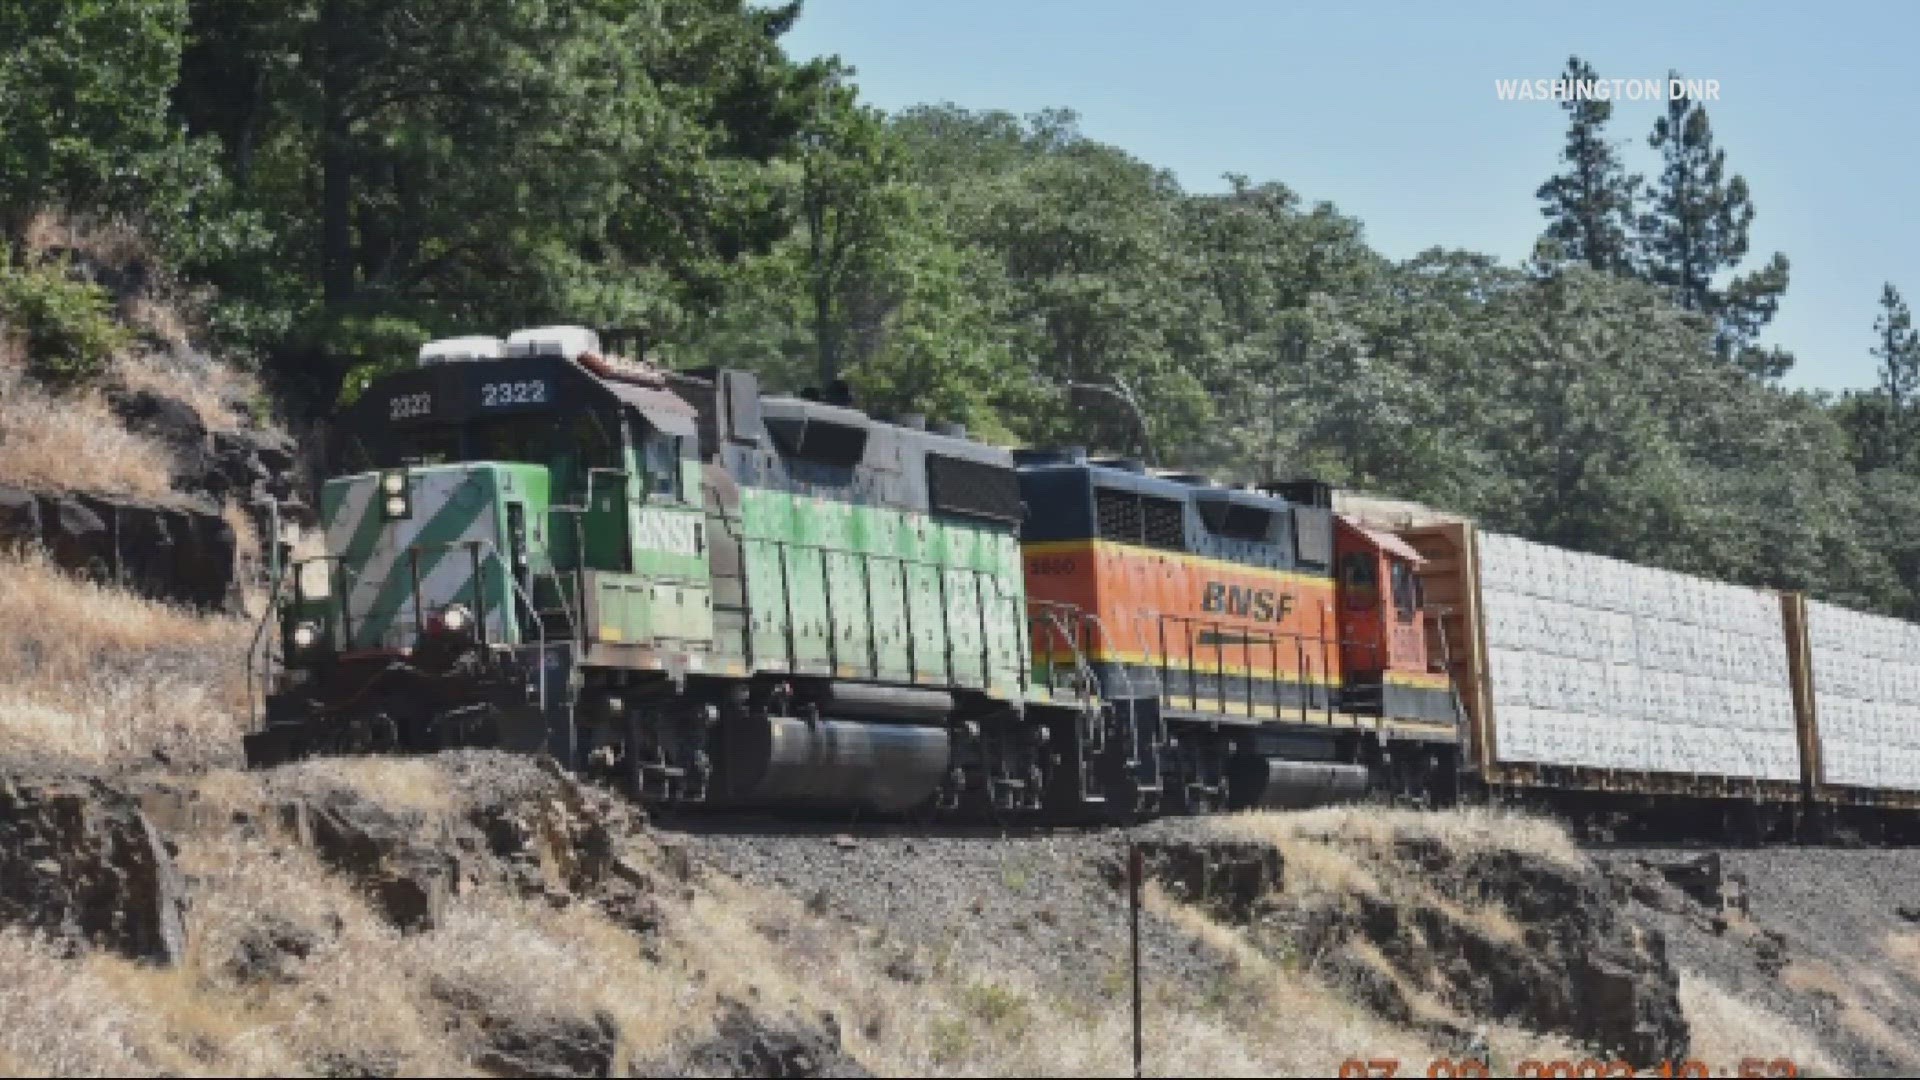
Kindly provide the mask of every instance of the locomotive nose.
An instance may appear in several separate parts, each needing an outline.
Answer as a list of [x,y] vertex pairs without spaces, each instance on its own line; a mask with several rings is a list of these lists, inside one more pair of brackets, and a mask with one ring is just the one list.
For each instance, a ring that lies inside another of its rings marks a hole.
[[340,479],[329,485],[328,548],[336,553],[345,587],[338,635],[348,651],[411,648],[467,640],[506,641],[514,634],[514,620],[510,616],[516,568],[527,561],[527,500],[544,488],[545,468],[491,463],[462,463],[387,470]]

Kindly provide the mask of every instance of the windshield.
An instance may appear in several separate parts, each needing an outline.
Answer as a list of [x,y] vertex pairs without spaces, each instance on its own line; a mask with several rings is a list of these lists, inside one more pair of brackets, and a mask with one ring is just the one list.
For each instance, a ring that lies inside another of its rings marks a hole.
[[544,465],[552,469],[555,491],[570,491],[584,484],[587,469],[595,468],[621,468],[618,427],[607,418],[592,410],[561,417],[540,414],[491,417],[466,425],[422,425],[388,433],[377,444],[355,437],[343,449],[342,471],[359,472],[390,468],[427,466],[467,461],[517,462]]

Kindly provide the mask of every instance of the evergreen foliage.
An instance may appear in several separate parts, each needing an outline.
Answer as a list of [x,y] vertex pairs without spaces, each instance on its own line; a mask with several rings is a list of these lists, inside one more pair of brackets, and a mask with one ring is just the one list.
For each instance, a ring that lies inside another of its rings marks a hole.
[[73,278],[64,263],[32,266],[12,265],[6,246],[0,244],[0,335],[16,336],[26,355],[28,373],[53,386],[67,386],[82,383],[98,375],[116,351],[129,344],[130,334],[113,316],[112,305],[104,290],[92,283]]
[[[1596,271],[1631,272],[1633,268],[1633,239],[1637,221],[1636,205],[1642,178],[1627,173],[1614,145],[1606,137],[1606,126],[1612,116],[1613,102],[1596,98],[1570,98],[1562,103],[1569,117],[1566,145],[1561,154],[1567,170],[1548,179],[1535,193],[1550,224],[1543,236],[1558,245],[1562,258],[1585,263]],[[1576,56],[1570,57],[1564,78],[1575,83],[1598,78],[1592,66]]]
[[[1882,385],[1835,401],[1772,383],[1792,359],[1759,341],[1788,286],[1785,256],[1746,269],[1755,202],[1695,102],[1676,102],[1653,130],[1661,175],[1643,185],[1607,138],[1608,103],[1570,101],[1560,171],[1537,189],[1549,243],[1524,267],[1469,251],[1432,251],[1399,263],[1368,247],[1360,222],[1275,182],[1232,176],[1221,193],[1186,193],[1166,171],[1086,136],[1065,110],[1024,117],[929,104],[886,116],[861,103],[853,73],[837,61],[795,62],[780,45],[799,8],[723,0],[78,0],[0,7],[0,150],[0,225],[14,234],[42,206],[122,214],[145,226],[189,283],[212,288],[211,321],[224,349],[252,354],[284,397],[322,412],[430,337],[561,321],[645,329],[654,357],[681,366],[750,366],[778,391],[849,382],[859,402],[882,416],[921,413],[999,441],[1084,443],[1244,480],[1308,476],[1447,506],[1545,542],[1920,615],[1920,445],[1920,350],[1906,305],[1889,285],[1874,332]],[[0,272],[0,315],[48,380],[84,380],[117,346],[105,297],[58,266],[8,266]]]
[[1759,348],[1756,337],[1773,318],[1789,281],[1789,261],[1778,252],[1762,267],[1718,286],[1717,278],[1741,264],[1749,252],[1749,230],[1756,212],[1744,177],[1726,172],[1725,151],[1716,145],[1704,105],[1686,98],[1673,98],[1665,115],[1657,120],[1648,143],[1662,155],[1663,170],[1651,188],[1652,209],[1640,219],[1646,276],[1664,289],[1677,307],[1707,315],[1715,321],[1715,344],[1722,356],[1756,375],[1775,379],[1791,367],[1792,358],[1779,350]]

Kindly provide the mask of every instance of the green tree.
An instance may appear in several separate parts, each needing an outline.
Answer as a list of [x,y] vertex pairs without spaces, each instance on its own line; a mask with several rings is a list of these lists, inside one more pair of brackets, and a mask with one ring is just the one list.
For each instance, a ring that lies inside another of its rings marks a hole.
[[108,212],[135,216],[162,240],[175,241],[184,227],[210,228],[206,202],[217,195],[219,177],[204,149],[185,140],[167,111],[187,28],[187,0],[63,0],[0,5],[0,158],[0,230],[16,238],[28,217],[43,206],[61,206],[77,212]]
[[1883,309],[1873,325],[1877,341],[1871,353],[1879,360],[1879,386],[1897,413],[1904,413],[1916,406],[1916,393],[1920,393],[1920,331],[1916,331],[1909,306],[1894,285],[1886,283],[1879,303]]
[[1097,406],[1072,394],[1073,383],[1125,385],[1143,407],[1151,444],[1175,449],[1168,460],[1184,461],[1185,438],[1168,436],[1204,428],[1212,408],[1194,361],[1201,354],[1192,307],[1201,273],[1182,239],[1179,190],[1170,176],[1118,150],[1081,137],[1067,115],[1055,113],[1032,118],[1025,139],[1024,161],[1009,173],[972,178],[939,190],[956,234],[987,251],[1002,265],[1013,292],[1008,314],[1015,351],[1030,378],[1057,404],[1018,418],[1021,435],[1040,442],[1087,434],[1096,443],[1130,447],[1138,436],[1132,412],[1105,395]]
[[774,161],[792,149],[825,64],[794,65],[777,45],[798,8],[755,9],[738,0],[420,0],[400,7],[375,0],[196,0],[195,44],[186,57],[178,102],[191,127],[222,138],[226,162],[245,199],[268,216],[278,242],[269,260],[223,268],[222,285],[284,315],[279,332],[298,343],[287,358],[311,369],[323,392],[356,360],[334,342],[394,338],[384,327],[413,323],[416,338],[439,329],[559,318],[608,325],[670,326],[686,304],[715,296],[730,263],[785,236],[794,218],[779,196]]
[[[1612,115],[1612,103],[1606,100],[1570,98],[1562,103],[1570,119],[1562,158],[1567,170],[1550,178],[1535,192],[1550,223],[1543,236],[1557,244],[1564,259],[1583,262],[1598,271],[1625,272],[1632,270],[1632,231],[1635,224],[1637,195],[1643,178],[1627,173],[1614,146],[1606,137],[1605,128]],[[1577,82],[1597,79],[1592,66],[1575,55],[1569,59],[1565,78]]]
[[902,168],[896,147],[879,112],[856,105],[854,89],[837,76],[819,89],[817,102],[799,136],[801,226],[806,237],[808,290],[813,307],[813,331],[819,387],[826,389],[840,380],[845,357],[854,279],[876,277],[878,256],[894,222],[903,213]]
[[1664,288],[1676,306],[1714,319],[1716,348],[1724,358],[1761,377],[1779,377],[1791,366],[1792,358],[1780,350],[1759,348],[1756,338],[1775,315],[1790,278],[1787,256],[1777,252],[1763,267],[1718,286],[1718,276],[1740,265],[1747,256],[1754,208],[1745,178],[1727,173],[1724,150],[1716,146],[1705,107],[1686,98],[1675,98],[1657,121],[1649,141],[1663,156],[1664,168],[1652,191],[1652,210],[1641,218],[1641,240],[1647,278]]
[[1858,404],[1855,414],[1865,468],[1916,466],[1913,441],[1916,409],[1920,407],[1920,331],[1915,330],[1909,306],[1892,283],[1886,283],[1880,299],[1881,311],[1874,322],[1875,343],[1870,352],[1879,361],[1877,392]]

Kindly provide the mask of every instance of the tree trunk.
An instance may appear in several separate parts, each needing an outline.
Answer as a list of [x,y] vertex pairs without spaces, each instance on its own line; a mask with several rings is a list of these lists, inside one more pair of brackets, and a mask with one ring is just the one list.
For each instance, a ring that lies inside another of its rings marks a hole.
[[822,396],[827,397],[839,375],[839,350],[838,333],[833,318],[833,287],[830,275],[822,269],[816,269],[814,287],[815,326],[818,372]]
[[355,291],[352,226],[352,155],[350,122],[346,98],[350,86],[349,18],[344,0],[329,0],[323,5],[319,30],[323,49],[321,159],[322,183],[322,279],[324,300],[331,309],[350,301]]

